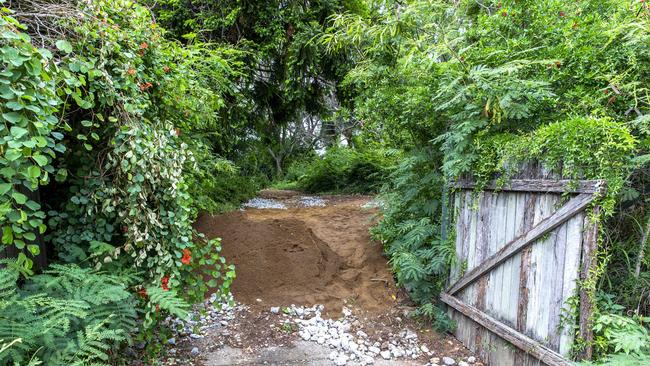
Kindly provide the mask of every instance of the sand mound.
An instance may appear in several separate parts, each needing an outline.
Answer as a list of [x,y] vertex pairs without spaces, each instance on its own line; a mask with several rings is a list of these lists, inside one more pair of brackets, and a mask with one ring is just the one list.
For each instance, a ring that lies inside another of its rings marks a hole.
[[[231,288],[236,300],[249,304],[258,304],[257,299],[262,299],[261,306],[285,306],[293,303],[303,305],[323,304],[336,313],[345,304],[369,311],[379,311],[390,307],[394,303],[395,286],[380,245],[371,242],[368,232],[372,212],[360,207],[370,199],[362,197],[327,197],[327,207],[296,207],[283,210],[263,210],[251,209],[215,216],[203,215],[197,223],[197,229],[210,237],[222,237],[223,254],[228,261],[235,264],[237,276]],[[291,200],[297,197],[284,191],[273,198]]]

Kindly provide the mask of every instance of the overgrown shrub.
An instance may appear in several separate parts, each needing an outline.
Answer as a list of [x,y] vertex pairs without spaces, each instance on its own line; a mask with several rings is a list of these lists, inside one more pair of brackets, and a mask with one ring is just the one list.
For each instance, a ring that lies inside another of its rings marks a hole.
[[[202,300],[209,286],[225,294],[235,274],[220,255],[220,240],[205,241],[191,226],[198,210],[208,205],[197,204],[189,192],[195,192],[199,200],[212,193],[205,186],[207,160],[198,165],[195,158],[209,156],[213,162],[219,160],[210,152],[204,132],[218,127],[218,109],[223,106],[219,82],[226,80],[233,70],[209,68],[202,61],[229,63],[216,51],[208,55],[199,45],[188,48],[167,40],[147,8],[129,0],[63,1],[32,0],[10,4],[20,8],[16,20],[9,9],[0,8],[0,57],[3,67],[0,73],[0,172],[0,223],[3,243],[21,250],[18,263],[26,271],[33,265],[26,253],[38,254],[37,238],[43,233],[60,260],[84,266],[54,266],[46,274],[28,278],[22,287],[13,281],[12,305],[2,309],[2,316],[13,319],[12,307],[24,307],[25,318],[15,318],[8,332],[0,336],[5,341],[22,338],[4,352],[22,362],[41,347],[39,357],[45,364],[75,364],[78,352],[85,361],[103,360],[112,343],[126,341],[135,327],[112,318],[82,320],[103,308],[112,299],[129,307],[134,321],[137,305],[141,331],[148,332],[157,321],[170,313],[183,316],[186,301]],[[11,334],[17,321],[34,326],[35,332]],[[132,272],[139,272],[138,283],[127,280]],[[39,189],[42,202],[27,196]],[[42,310],[37,309],[40,300],[35,293],[43,293]],[[65,293],[52,284],[66,284]],[[131,294],[137,292],[142,295],[136,303]],[[101,288],[122,282],[122,287]],[[91,345],[83,345],[85,332]],[[93,271],[110,271],[112,277]],[[61,319],[47,320],[60,312]],[[87,292],[73,292],[75,286]],[[210,173],[221,171],[214,166]]]
[[449,330],[454,326],[439,308],[435,307],[435,300],[445,284],[451,264],[455,257],[455,247],[452,239],[442,240],[440,233],[440,223],[442,204],[442,194],[444,182],[441,174],[436,169],[435,154],[422,149],[403,159],[391,173],[379,196],[382,202],[381,221],[370,230],[374,238],[382,243],[399,285],[404,287],[409,293],[412,299],[422,308],[416,313],[435,320],[435,325],[442,330]]
[[328,149],[324,155],[311,161],[306,167],[302,166],[303,174],[298,179],[298,186],[309,192],[369,193],[378,191],[390,167],[395,163],[397,151],[378,149],[367,149],[359,150],[351,148],[336,147]]

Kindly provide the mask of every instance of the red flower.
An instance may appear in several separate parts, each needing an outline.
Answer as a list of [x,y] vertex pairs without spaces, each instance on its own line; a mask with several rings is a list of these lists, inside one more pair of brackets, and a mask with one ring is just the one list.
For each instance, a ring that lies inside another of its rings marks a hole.
[[145,42],[144,42],[140,44],[140,49],[143,50],[148,48],[148,44]]
[[559,14],[560,17],[564,17],[565,16],[565,12],[564,11],[560,11]]
[[191,253],[189,249],[185,248],[184,250],[183,248],[183,255],[181,261],[184,264],[189,265],[191,260]]
[[169,289],[168,284],[169,280],[169,276],[164,276],[161,280],[161,284],[164,291],[168,291]]
[[138,291],[138,295],[142,297],[144,299],[145,299],[149,296],[148,295],[146,288],[143,288]]
[[507,11],[503,11],[502,14],[503,17],[506,17],[508,15]]
[[152,87],[153,85],[149,82],[145,83],[140,83],[139,86],[140,90],[143,91],[144,91]]

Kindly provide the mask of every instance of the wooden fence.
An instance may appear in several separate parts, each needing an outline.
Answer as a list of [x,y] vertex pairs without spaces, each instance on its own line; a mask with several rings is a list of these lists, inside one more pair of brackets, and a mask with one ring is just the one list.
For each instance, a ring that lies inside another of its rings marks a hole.
[[[494,183],[477,193],[471,181],[455,181],[455,215],[457,264],[452,268],[449,289],[440,297],[449,307],[450,316],[457,321],[456,337],[489,364],[494,366],[523,365],[569,365],[568,357],[573,343],[576,325],[584,339],[592,339],[590,319],[591,305],[588,296],[577,288],[579,279],[586,277],[592,265],[597,238],[597,226],[590,221],[586,212],[595,196],[603,193],[604,183],[599,181],[571,182],[567,180],[551,179],[540,169],[527,169],[498,189]],[[570,298],[575,295],[580,299],[580,318],[573,324],[568,324],[563,309]],[[585,348],[582,358],[591,358],[591,350]]]

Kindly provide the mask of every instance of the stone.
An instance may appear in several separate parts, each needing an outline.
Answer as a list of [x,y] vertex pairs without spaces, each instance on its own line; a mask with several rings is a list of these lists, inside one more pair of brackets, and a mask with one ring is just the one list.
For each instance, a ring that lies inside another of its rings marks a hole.
[[347,361],[348,361],[348,357],[343,354],[341,354],[336,358],[335,363],[338,366],[342,366],[346,365]]
[[436,364],[440,362],[440,358],[438,357],[432,357],[430,360],[431,363]]
[[391,352],[386,350],[387,351],[381,351],[380,354],[385,360],[389,360],[391,357]]
[[361,330],[360,330],[356,332],[357,336],[364,338],[366,338],[369,336],[366,333]]
[[476,357],[472,356],[471,356],[467,358],[467,362],[470,363],[475,363],[476,361]]
[[278,307],[271,307],[270,309],[271,313],[276,314],[278,314],[280,312],[280,308]]
[[192,356],[196,356],[200,354],[198,347],[193,347],[190,352]]
[[427,346],[423,344],[423,345],[420,346],[420,350],[424,353],[428,353],[429,351],[428,347]]
[[329,359],[333,361],[338,358],[338,353],[336,351],[332,351],[334,352],[331,352],[328,356]]
[[377,353],[378,355],[381,351],[378,347],[374,346],[372,346],[368,348],[369,352],[370,352],[376,355]]
[[173,337],[171,338],[166,342],[170,345],[176,345],[176,339]]
[[448,366],[455,365],[456,363],[457,362],[453,359],[449,357],[443,357],[442,360],[444,364]]
[[469,366],[469,364],[467,362],[463,361],[459,361],[458,366]]

